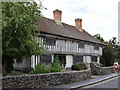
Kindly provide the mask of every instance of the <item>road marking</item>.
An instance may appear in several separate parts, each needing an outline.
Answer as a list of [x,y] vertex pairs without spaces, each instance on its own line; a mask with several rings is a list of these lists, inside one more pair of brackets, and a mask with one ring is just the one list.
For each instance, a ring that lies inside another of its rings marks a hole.
[[119,77],[120,77],[120,76],[117,77],[115,77],[101,82],[91,85],[83,87],[84,88],[89,88],[93,87],[97,85],[103,84],[104,83],[118,78]]

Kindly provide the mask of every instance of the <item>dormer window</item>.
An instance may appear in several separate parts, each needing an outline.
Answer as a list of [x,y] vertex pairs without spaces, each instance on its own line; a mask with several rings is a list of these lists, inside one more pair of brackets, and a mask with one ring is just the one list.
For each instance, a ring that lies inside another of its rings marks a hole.
[[78,48],[84,48],[84,43],[78,43]]
[[94,50],[99,50],[99,46],[97,45],[95,45],[94,48]]
[[54,38],[48,37],[44,37],[43,39],[43,43],[46,45],[55,45],[56,43],[56,39]]

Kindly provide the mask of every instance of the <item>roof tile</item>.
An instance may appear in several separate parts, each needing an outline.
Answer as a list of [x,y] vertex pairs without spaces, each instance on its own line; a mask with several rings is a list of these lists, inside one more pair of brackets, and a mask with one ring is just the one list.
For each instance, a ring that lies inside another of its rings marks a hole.
[[54,20],[43,17],[42,20],[42,21],[37,23],[38,29],[41,33],[42,32],[53,34],[62,36],[71,38],[75,39],[84,40],[82,41],[87,41],[95,43],[98,43],[104,45],[104,44],[92,36],[84,30],[82,30],[84,29],[80,30],[75,26],[70,25],[63,23],[61,24],[63,25],[57,25],[55,21]]

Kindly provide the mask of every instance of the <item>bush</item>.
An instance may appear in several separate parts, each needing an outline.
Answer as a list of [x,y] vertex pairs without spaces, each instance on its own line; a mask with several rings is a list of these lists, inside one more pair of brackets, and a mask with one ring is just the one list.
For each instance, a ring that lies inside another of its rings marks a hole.
[[54,63],[50,65],[50,71],[53,72],[60,72],[62,68],[59,63],[58,60],[54,60],[56,61]]
[[95,62],[97,63],[94,63],[98,66],[103,67],[105,66],[100,63]]
[[30,69],[29,67],[27,71],[30,72],[34,70],[34,68],[30,67]]
[[75,64],[73,65],[72,66],[72,70],[83,70],[83,64]]
[[35,70],[33,70],[29,73],[32,74],[36,74],[45,73],[49,73],[50,71],[49,66],[46,66],[44,63],[43,65],[39,64],[35,67]]
[[56,72],[60,72],[62,68],[59,63],[58,61],[58,57],[56,57],[53,64],[48,65],[50,66],[43,64],[44,65],[38,64],[35,68],[35,70],[30,71],[30,74],[34,74],[47,73]]

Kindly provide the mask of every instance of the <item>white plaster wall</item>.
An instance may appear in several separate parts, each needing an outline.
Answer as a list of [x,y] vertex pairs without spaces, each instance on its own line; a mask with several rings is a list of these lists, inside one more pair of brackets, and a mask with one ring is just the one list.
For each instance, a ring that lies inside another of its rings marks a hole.
[[30,58],[24,58],[21,63],[17,63],[16,59],[14,59],[14,62],[13,67],[16,69],[22,70],[24,68],[29,68],[30,66]]
[[73,63],[73,56],[71,55],[66,55],[66,64],[65,68],[67,68],[72,67]]
[[31,67],[34,68],[35,68],[35,55],[32,55],[31,58]]
[[97,63],[100,63],[100,57],[97,57]]
[[88,62],[86,60],[86,56],[83,56],[83,62]]
[[13,66],[14,68],[21,67],[22,67],[22,63],[17,63],[16,59],[14,59],[14,63]]
[[[66,40],[61,40],[57,39],[56,41],[56,45],[52,46],[54,45],[44,45],[45,48],[49,48],[48,51],[50,51],[55,52],[53,51],[60,52],[69,52],[76,53],[87,54],[91,54],[102,55],[102,49],[103,48],[99,47],[99,50],[94,50],[94,45],[85,43],[84,46],[85,44],[84,49],[82,48],[78,48],[78,43],[80,43],[75,41],[75,42],[69,40],[65,41]],[[38,37],[38,42],[43,42],[43,38],[42,37]]]
[[52,64],[54,61],[54,55],[51,55],[52,59]]
[[38,63],[40,63],[40,55],[38,55]]
[[87,63],[91,63],[91,56],[85,56],[85,59],[87,60],[85,60]]

